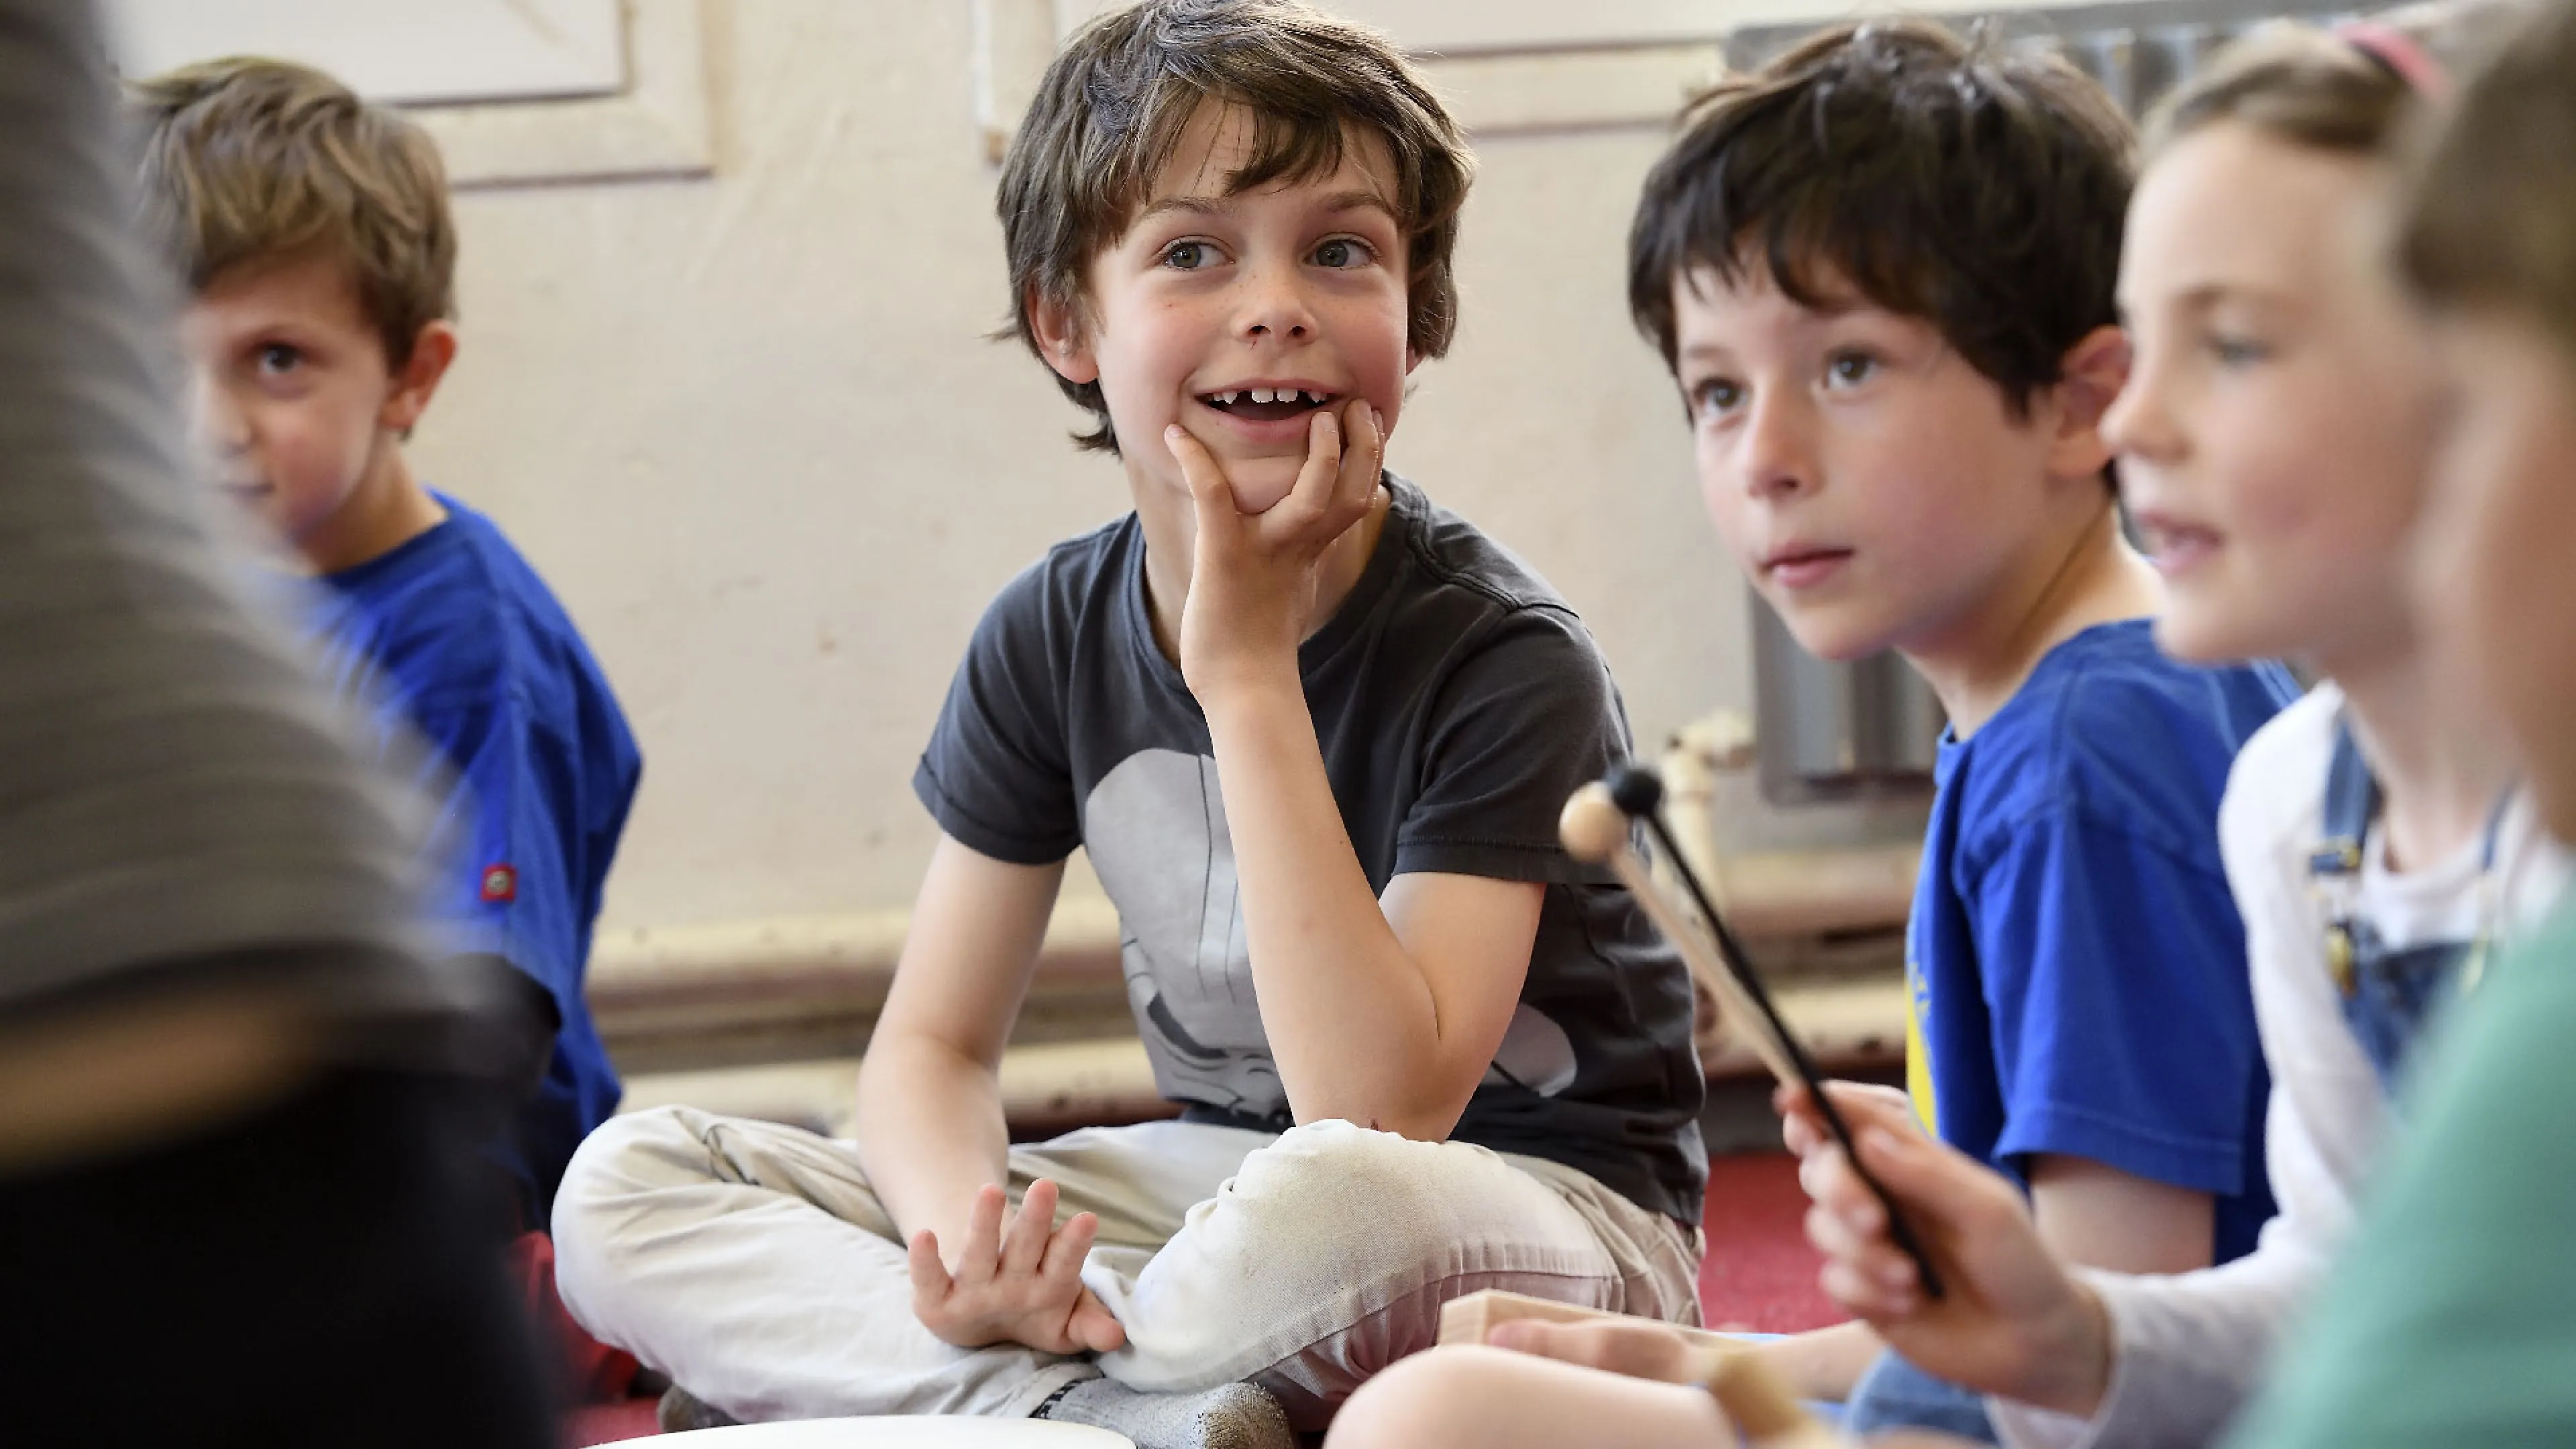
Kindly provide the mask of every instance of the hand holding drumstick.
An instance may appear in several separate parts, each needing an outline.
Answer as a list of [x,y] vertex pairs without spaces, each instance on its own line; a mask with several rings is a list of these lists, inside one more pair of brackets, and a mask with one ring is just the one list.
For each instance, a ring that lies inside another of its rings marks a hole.
[[[1569,800],[1560,817],[1560,838],[1577,860],[1608,864],[1679,952],[1692,971],[1734,1017],[1779,1083],[1804,1091],[1815,1118],[1849,1157],[1854,1174],[1884,1209],[1886,1238],[1911,1261],[1921,1294],[1936,1301],[1944,1296],[1942,1277],[1894,1200],[1859,1160],[1851,1132],[1803,1047],[1787,1028],[1737,940],[1660,817],[1663,784],[1651,770],[1632,765],[1617,767],[1605,781],[1580,788]],[[1649,871],[1630,845],[1633,824],[1642,822],[1669,857],[1691,897],[1680,902]],[[1694,911],[1706,934],[1692,923]]]

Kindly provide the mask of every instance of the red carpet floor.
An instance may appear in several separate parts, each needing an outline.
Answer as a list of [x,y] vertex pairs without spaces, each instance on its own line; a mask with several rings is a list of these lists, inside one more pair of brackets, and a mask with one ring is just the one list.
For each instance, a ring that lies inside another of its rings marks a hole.
[[658,1434],[654,1400],[639,1399],[618,1405],[585,1407],[574,1411],[565,1419],[563,1444],[569,1449]]
[[1797,1183],[1794,1160],[1784,1153],[1749,1153],[1714,1157],[1704,1222],[1708,1245],[1700,1280],[1704,1319],[1712,1327],[1778,1333],[1796,1332],[1842,1321],[1847,1317],[1817,1287],[1819,1257],[1806,1241],[1802,1224],[1808,1201]]
[[[1794,1161],[1783,1153],[1752,1153],[1713,1157],[1705,1223],[1709,1249],[1700,1274],[1705,1319],[1712,1327],[1765,1332],[1794,1332],[1838,1322],[1845,1317],[1816,1287],[1817,1256],[1803,1238],[1802,1221],[1807,1202],[1796,1181]],[[655,1432],[651,1401],[579,1410],[566,1421],[567,1446],[594,1445]]]

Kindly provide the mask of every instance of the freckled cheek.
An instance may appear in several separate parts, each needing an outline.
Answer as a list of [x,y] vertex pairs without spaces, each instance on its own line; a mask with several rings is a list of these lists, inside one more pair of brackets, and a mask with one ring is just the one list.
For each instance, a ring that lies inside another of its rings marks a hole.
[[1407,377],[1405,366],[1406,329],[1400,316],[1391,322],[1373,315],[1351,319],[1346,325],[1333,329],[1342,342],[1338,348],[1341,364],[1357,392],[1392,419],[1400,405]]
[[1094,355],[1100,372],[1097,381],[1112,412],[1137,417],[1148,411],[1170,412],[1178,405],[1172,391],[1181,388],[1189,374],[1189,363],[1179,347],[1166,344],[1142,350],[1103,344]]
[[1359,391],[1385,418],[1390,425],[1396,423],[1402,411],[1406,376],[1399,357],[1392,367],[1361,369],[1355,379]]

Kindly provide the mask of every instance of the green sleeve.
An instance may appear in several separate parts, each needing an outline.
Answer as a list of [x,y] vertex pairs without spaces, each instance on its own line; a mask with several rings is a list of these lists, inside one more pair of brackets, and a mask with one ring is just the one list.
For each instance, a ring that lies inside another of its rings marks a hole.
[[2294,1336],[2265,1392],[2231,1438],[2233,1449],[2353,1449],[2357,1446],[2558,1445],[2576,1444],[2576,902],[2570,902],[2533,938],[2487,972],[2484,985],[2429,1048],[2398,1140],[2353,1245]]

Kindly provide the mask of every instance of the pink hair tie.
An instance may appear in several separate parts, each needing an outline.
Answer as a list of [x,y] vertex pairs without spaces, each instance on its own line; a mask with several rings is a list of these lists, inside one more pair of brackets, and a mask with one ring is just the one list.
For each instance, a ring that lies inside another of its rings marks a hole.
[[2333,34],[2391,73],[2424,98],[2437,101],[2447,98],[2451,88],[2448,71],[2412,37],[2394,26],[2371,20],[2356,20],[2335,27]]

